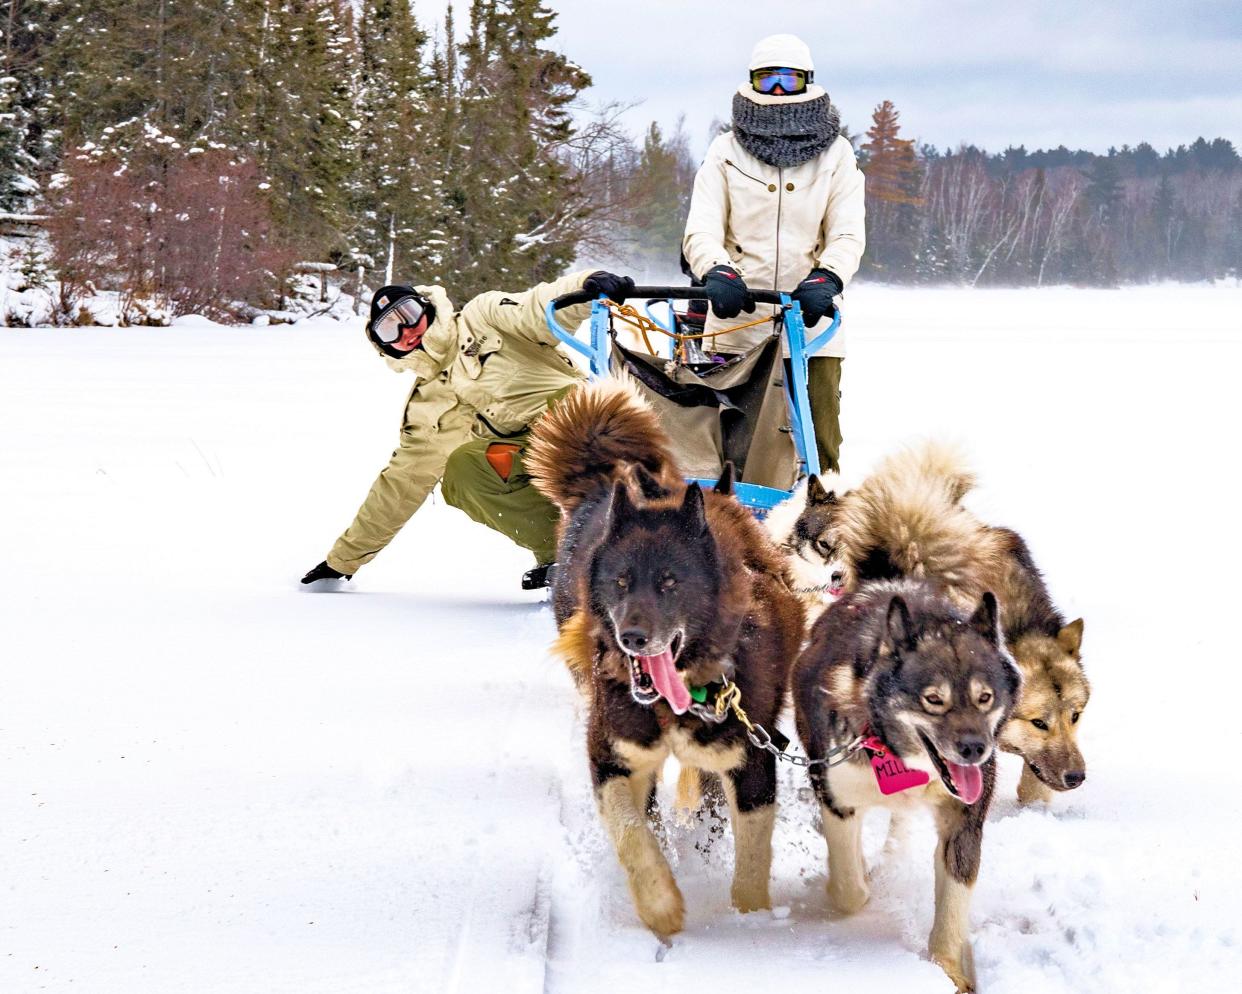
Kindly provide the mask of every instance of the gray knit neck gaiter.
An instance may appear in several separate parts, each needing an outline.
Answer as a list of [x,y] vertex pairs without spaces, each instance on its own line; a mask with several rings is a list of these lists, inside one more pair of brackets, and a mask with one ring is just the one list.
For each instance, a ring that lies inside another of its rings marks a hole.
[[828,148],[840,133],[840,114],[826,94],[808,101],[784,103],[758,104],[735,92],[732,107],[733,130],[744,150],[767,164],[780,168],[796,167]]

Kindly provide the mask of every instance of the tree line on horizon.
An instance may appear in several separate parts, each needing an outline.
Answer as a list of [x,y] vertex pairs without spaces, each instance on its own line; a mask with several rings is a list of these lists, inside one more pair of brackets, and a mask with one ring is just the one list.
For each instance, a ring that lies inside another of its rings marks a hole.
[[[637,141],[619,124],[624,105],[584,111],[579,96],[591,83],[588,71],[551,47],[556,13],[539,0],[464,0],[435,27],[418,21],[414,0],[10,0],[0,16],[0,214],[9,233],[45,233],[66,320],[77,297],[97,289],[118,289],[141,320],[139,302],[154,299],[170,313],[199,311],[223,318],[279,303],[299,262],[328,263],[372,287],[389,278],[443,283],[458,302],[493,286],[519,288],[559,275],[579,257],[664,276],[674,272],[696,161],[683,125],[667,134],[655,123]],[[1229,141],[1204,139],[1160,154],[1147,143],[1108,151],[937,149],[902,137],[898,110],[888,100],[877,105],[868,130],[852,139],[867,178],[868,244],[861,275],[883,281],[980,285],[1098,284],[1238,277],[1242,262],[1242,161]],[[34,280],[44,278],[33,252],[22,268]]]

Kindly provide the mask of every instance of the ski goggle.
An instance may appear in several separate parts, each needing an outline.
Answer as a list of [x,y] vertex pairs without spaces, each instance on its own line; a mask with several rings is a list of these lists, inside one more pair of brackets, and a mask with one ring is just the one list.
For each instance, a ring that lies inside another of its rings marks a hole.
[[787,94],[796,94],[804,92],[812,77],[811,73],[805,70],[786,68],[765,68],[751,71],[750,75],[752,88],[757,92],[764,94],[772,94],[778,86]]
[[[426,306],[419,297],[408,296],[399,299],[380,311],[372,324],[372,333],[376,341],[391,345],[399,340],[405,330],[417,324],[426,313]],[[414,342],[410,349],[417,347],[418,343]]]

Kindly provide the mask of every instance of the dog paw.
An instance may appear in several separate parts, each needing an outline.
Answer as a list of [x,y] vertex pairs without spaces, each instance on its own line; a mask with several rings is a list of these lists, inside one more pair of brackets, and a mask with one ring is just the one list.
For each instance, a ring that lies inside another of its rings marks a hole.
[[735,883],[731,891],[731,901],[734,908],[742,913],[749,913],[754,911],[771,909],[771,900],[766,886],[748,886]]
[[869,900],[869,887],[865,881],[840,881],[830,877],[827,889],[830,903],[835,910],[842,914],[851,915],[861,910]]
[[932,958],[955,984],[958,992],[973,992],[976,988],[976,981],[972,951],[968,943],[956,950],[943,952],[931,951]]
[[636,881],[633,892],[637,912],[643,923],[661,939],[666,939],[682,930],[684,922],[684,900],[670,872],[666,870],[663,874],[653,875],[640,883]]

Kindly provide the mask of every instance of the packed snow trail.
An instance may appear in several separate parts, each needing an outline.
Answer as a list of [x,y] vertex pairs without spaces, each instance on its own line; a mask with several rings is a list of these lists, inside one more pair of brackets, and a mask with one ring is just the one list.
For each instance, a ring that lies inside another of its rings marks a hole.
[[[867,824],[873,901],[854,919],[834,919],[824,900],[824,854],[801,773],[783,770],[773,872],[774,911],[739,916],[727,906],[731,838],[664,818],[668,847],[687,902],[687,929],[666,949],[640,926],[592,804],[582,741],[583,709],[565,672],[545,652],[554,626],[540,596],[516,590],[526,555],[436,500],[341,595],[307,595],[296,583],[345,525],[393,447],[407,381],[378,364],[355,328],[324,321],[291,327],[19,330],[0,331],[0,535],[0,805],[0,990],[118,992],[616,991],[703,983],[733,990],[772,985],[947,992],[951,985],[924,953],[932,911],[930,825],[917,824],[903,854],[883,854],[884,816]],[[959,291],[859,288],[848,294],[844,413],[846,471],[863,469],[898,443],[928,434],[963,440],[983,481],[971,505],[986,518],[1024,531],[1066,616],[1086,616],[1085,658],[1094,691],[1081,734],[1089,780],[1045,810],[1015,807],[1016,758],[1004,757],[972,914],[982,990],[1226,991],[1241,972],[1242,868],[1235,852],[1240,773],[1213,761],[1240,753],[1238,648],[1230,641],[1238,544],[1232,524],[1239,472],[1221,434],[1242,421],[1235,381],[1242,349],[1242,290],[1200,287],[1104,291]]]

